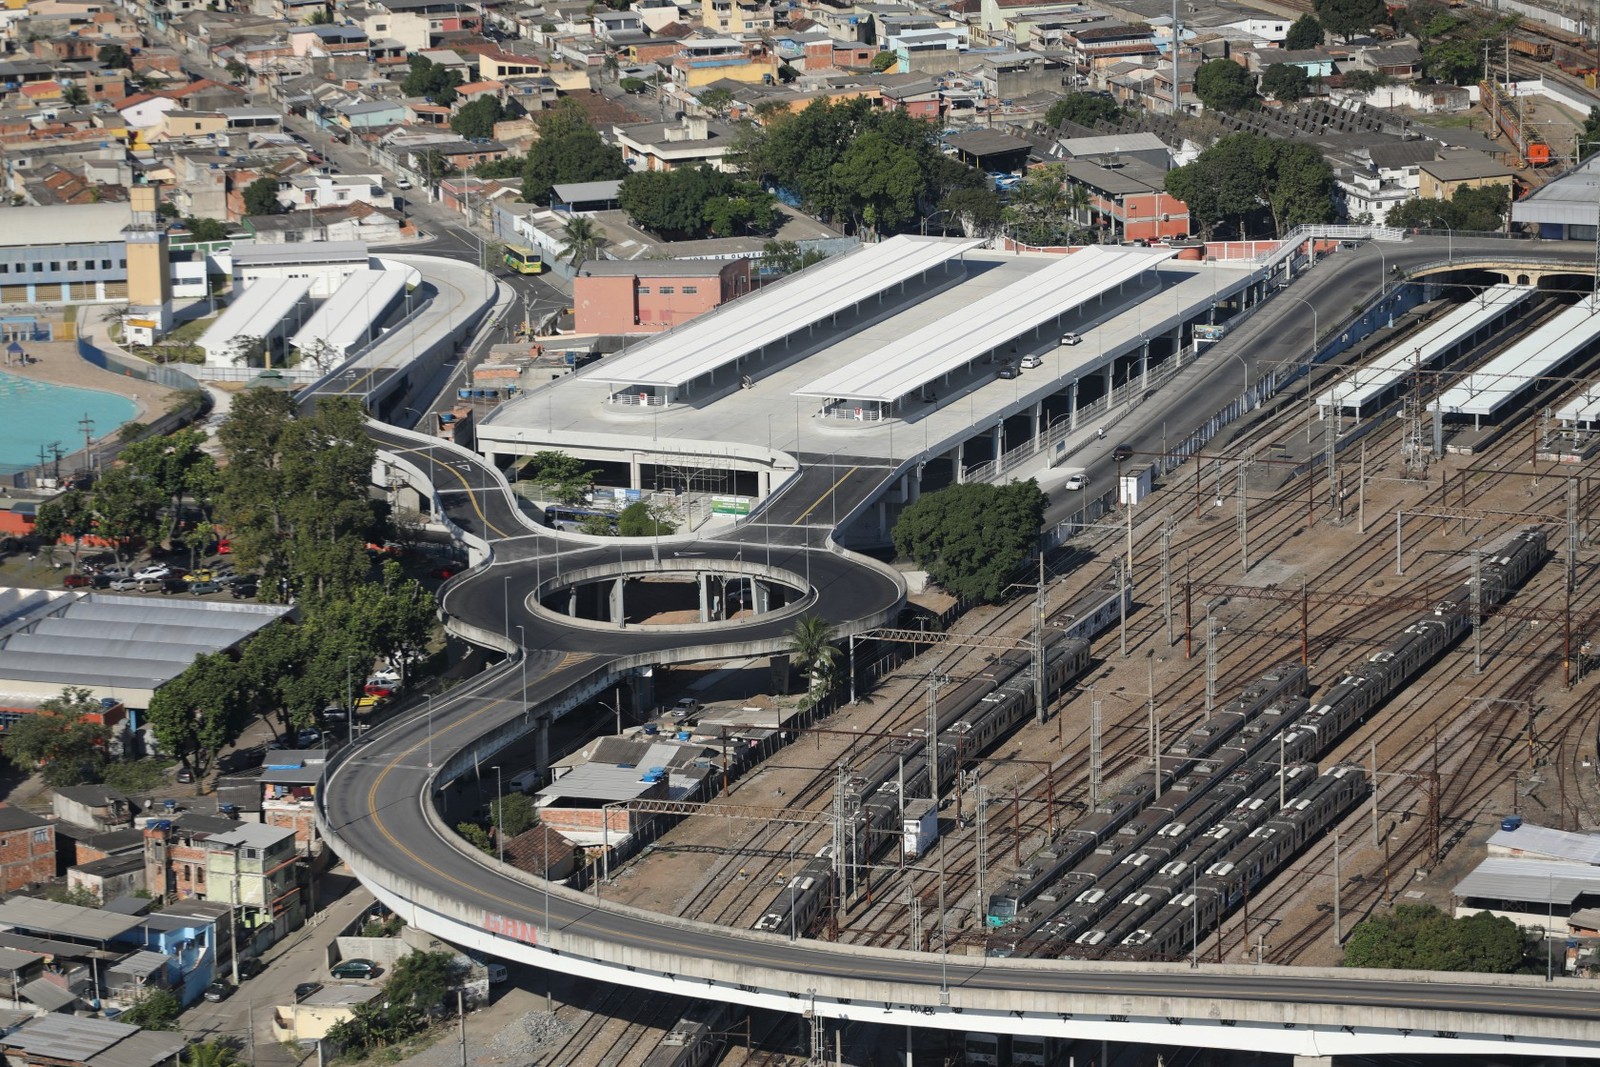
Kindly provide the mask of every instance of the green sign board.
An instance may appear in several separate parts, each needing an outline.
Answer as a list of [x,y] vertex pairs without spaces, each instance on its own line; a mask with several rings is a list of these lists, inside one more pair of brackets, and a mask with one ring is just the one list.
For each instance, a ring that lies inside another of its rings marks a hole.
[[751,499],[746,497],[726,496],[713,496],[711,499],[712,505],[711,509],[713,514],[736,515],[749,515],[751,508]]

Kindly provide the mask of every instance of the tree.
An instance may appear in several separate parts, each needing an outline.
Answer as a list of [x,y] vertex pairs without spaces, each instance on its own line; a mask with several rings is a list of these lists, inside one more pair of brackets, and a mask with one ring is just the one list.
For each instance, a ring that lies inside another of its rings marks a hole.
[[270,177],[261,177],[246,186],[243,193],[244,214],[254,216],[278,214],[283,209],[278,199],[277,180]]
[[1600,147],[1600,107],[1591,107],[1585,119],[1583,127],[1579,136],[1579,161],[1585,160]]
[[1327,32],[1342,37],[1348,43],[1351,37],[1366,33],[1387,20],[1387,8],[1382,0],[1313,0],[1313,12]]
[[374,652],[404,664],[419,657],[433,635],[437,625],[437,605],[434,595],[415,580],[406,578],[398,561],[390,560],[383,565],[381,582],[365,582],[355,590],[354,605],[357,624],[361,634]]
[[898,58],[893,52],[885,51],[880,51],[873,56],[871,63],[872,70],[881,73],[887,71],[898,63]]
[[968,237],[988,236],[998,231],[1003,220],[1003,210],[998,194],[988,186],[955,190],[940,203],[940,211],[947,212],[953,221],[958,222],[963,233]]
[[834,167],[834,181],[841,193],[839,204],[858,226],[874,233],[895,231],[918,216],[917,204],[926,186],[920,162],[913,148],[897,142],[884,133],[874,130],[862,134],[851,143]]
[[230,235],[229,227],[224,222],[209,218],[188,217],[182,220],[182,224],[193,240],[200,242],[225,241]]
[[467,139],[486,139],[492,137],[496,124],[504,120],[506,113],[501,101],[497,97],[485,95],[461,107],[449,121],[452,131]]
[[731,236],[739,232],[770,230],[776,220],[772,194],[752,183],[703,165],[696,167],[682,167],[669,171],[646,171],[629,175],[623,182],[619,194],[619,204],[639,226],[654,232],[680,238]]
[[1242,65],[1227,59],[1218,59],[1202,64],[1195,73],[1195,91],[1206,109],[1231,112],[1245,109],[1256,101],[1249,74]]
[[225,66],[226,73],[235,81],[242,81],[249,73],[249,68],[237,59],[230,59]]
[[90,101],[87,91],[79,84],[74,83],[66,85],[63,89],[62,96],[63,103],[71,107],[79,107],[86,106]]
[[166,436],[146,439],[124,449],[121,457],[130,477],[138,480],[144,493],[165,508],[165,521],[158,537],[163,540],[173,539],[178,532],[186,501],[193,501],[207,518],[218,487],[217,467],[211,456],[203,450],[208,440],[203,430],[185,429]]
[[626,93],[632,95],[636,95],[644,92],[648,87],[648,83],[640,78],[630,76],[622,78],[618,83],[619,87]]
[[791,274],[804,269],[827,258],[826,253],[814,248],[802,250],[796,242],[783,240],[769,240],[763,246],[761,257],[762,270],[770,273]]
[[233,1045],[221,1039],[212,1039],[191,1044],[185,1051],[183,1062],[185,1067],[239,1067],[240,1062],[237,1051]]
[[95,529],[95,519],[89,495],[76,489],[70,489],[39,506],[35,518],[35,531],[43,543],[54,545],[64,539],[68,539],[72,561],[72,572],[76,574],[84,540]]
[[1400,904],[1387,914],[1378,914],[1355,925],[1345,946],[1344,966],[1507,974],[1515,972],[1523,963],[1525,952],[1524,937],[1512,921],[1484,912],[1453,919],[1432,905]]
[[113,69],[131,69],[131,60],[125,48],[119,44],[107,44],[100,47],[97,52],[96,61],[100,67]]
[[532,801],[526,794],[519,791],[512,791],[490,804],[490,822],[496,829],[496,834],[508,839],[519,835],[536,823],[537,817]]
[[249,721],[249,692],[243,671],[224,653],[198,656],[185,671],[158,689],[151,699],[146,719],[154,736],[163,751],[176,757],[199,780],[208,773],[219,750],[236,741]]
[[1400,228],[1443,228],[1456,231],[1477,231],[1492,232],[1502,228],[1505,215],[1510,206],[1510,191],[1504,186],[1466,186],[1457,189],[1449,200],[1436,200],[1417,198],[1403,202],[1390,209],[1385,219],[1387,225]]
[[333,15],[324,7],[320,7],[313,11],[306,19],[306,24],[311,25],[327,25],[333,23]]
[[555,502],[566,505],[581,504],[600,472],[589,468],[580,460],[559,451],[540,451],[531,456],[522,470],[521,479],[538,483],[552,496]]
[[1201,153],[1194,162],[1168,172],[1165,182],[1166,191],[1184,201],[1208,238],[1219,224],[1230,224],[1242,237],[1269,224],[1277,233],[1299,224],[1326,222],[1334,217],[1332,168],[1309,146],[1242,133],[1226,136]]
[[1295,64],[1280,63],[1268,66],[1261,79],[1261,88],[1263,92],[1282,103],[1294,103],[1312,94],[1312,80],[1304,68]]
[[1017,571],[1036,544],[1048,499],[1032,479],[998,486],[981,483],[958,485],[926,495],[903,510],[892,534],[897,551],[929,572],[930,577],[954,596],[964,600],[990,602],[1001,600]]
[[1076,183],[1068,184],[1063,164],[1048,164],[1031,170],[1012,191],[1009,202],[1001,213],[1005,229],[1013,238],[1028,244],[1043,246],[1077,243],[1081,228],[1075,218],[1087,202],[1086,190]]
[[714,86],[699,93],[697,98],[701,106],[709,112],[719,116],[724,116],[737,99],[730,90],[718,86]]
[[1290,27],[1285,37],[1282,47],[1286,50],[1303,50],[1316,48],[1324,44],[1325,36],[1323,26],[1313,14],[1308,13],[1298,18]]
[[130,466],[123,464],[105,471],[95,484],[93,494],[93,512],[98,535],[112,544],[115,557],[120,563],[129,557],[134,546],[159,539],[162,532],[161,512],[164,496],[145,479],[136,475]]
[[26,774],[40,767],[44,783],[54,787],[77,785],[97,780],[107,761],[108,728],[104,724],[90,721],[87,715],[101,711],[100,705],[87,688],[64,687],[60,695],[42,702],[35,713],[19,716],[0,736],[0,749],[10,761]]
[[486,853],[493,854],[495,850],[494,842],[483,827],[474,822],[462,822],[457,825],[456,830],[468,843]]
[[572,215],[565,222],[562,229],[563,255],[567,257],[569,263],[576,265],[594,257],[597,250],[603,241],[604,231],[591,217],[580,215]]
[[401,90],[404,95],[412,97],[422,97],[442,106],[449,106],[456,98],[456,88],[464,83],[461,72],[454,68],[435,63],[423,56],[413,54],[408,61],[410,69],[402,84]]
[[1342,78],[1342,87],[1350,91],[1360,93],[1369,93],[1392,82],[1389,76],[1380,71],[1361,69],[1356,69],[1343,73]]
[[835,683],[834,668],[840,650],[833,644],[834,633],[832,624],[819,616],[807,615],[798,620],[790,632],[789,653],[796,666],[806,674],[808,679],[807,700],[814,703],[826,695]]
[[1433,43],[1423,50],[1423,63],[1428,75],[1438,81],[1461,85],[1471,85],[1479,82],[1483,69],[1482,49],[1474,38],[1450,38]]
[[607,144],[574,108],[563,108],[550,113],[539,121],[539,138],[530,149],[524,165],[522,198],[526,202],[547,203],[554,183],[614,180],[627,177],[630,173],[618,148]]
[[669,535],[676,532],[678,526],[669,520],[661,509],[643,501],[636,501],[624,507],[617,515],[617,532],[619,536],[634,537]]
[[131,1006],[118,1016],[118,1021],[147,1030],[173,1030],[182,1006],[177,995],[168,989],[146,987]]
[[1081,126],[1092,127],[1101,122],[1113,124],[1121,120],[1122,110],[1113,97],[1103,93],[1071,92],[1053,103],[1047,111],[1045,121],[1050,127],[1058,128],[1065,122],[1069,121]]

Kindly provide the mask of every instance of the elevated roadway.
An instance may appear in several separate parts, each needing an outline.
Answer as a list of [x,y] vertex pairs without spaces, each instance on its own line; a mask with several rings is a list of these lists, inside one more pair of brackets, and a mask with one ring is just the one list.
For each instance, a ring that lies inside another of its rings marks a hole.
[[[463,451],[395,430],[375,428],[380,445],[415,477],[433,483],[444,514],[485,563],[446,590],[443,605],[456,631],[514,658],[335,754],[319,797],[319,829],[365,884],[408,922],[462,945],[523,962],[639,988],[858,1021],[1317,1055],[1350,1054],[1557,1055],[1600,1059],[1600,1002],[1589,983],[1566,979],[1224,966],[1092,964],[891,952],[726,929],[608,903],[603,883],[590,896],[546,883],[476,852],[443,823],[432,797],[461,777],[494,765],[496,753],[543,717],[565,711],[634,666],[781,650],[793,619],[786,615],[667,633],[569,624],[531,607],[528,595],[558,565],[567,572],[611,562],[622,568],[666,558],[702,558],[708,567],[737,568],[751,561],[809,579],[804,607],[835,619],[843,632],[876,624],[899,609],[903,589],[893,575],[863,559],[823,548],[814,530],[835,491],[852,490],[838,521],[868,503],[872,477],[848,481],[815,463],[772,506],[769,522],[748,524],[720,541],[663,540],[646,545],[591,544],[552,536],[524,518],[497,472]],[[1334,300],[1377,256],[1351,255],[1319,279]],[[1266,326],[1244,362],[1282,351],[1282,334]],[[1580,265],[1593,249],[1555,249],[1548,244],[1525,249],[1547,259],[1559,251]],[[1409,249],[1423,265],[1438,257],[1432,249]],[[1124,435],[1142,446],[1153,432],[1153,428]]]

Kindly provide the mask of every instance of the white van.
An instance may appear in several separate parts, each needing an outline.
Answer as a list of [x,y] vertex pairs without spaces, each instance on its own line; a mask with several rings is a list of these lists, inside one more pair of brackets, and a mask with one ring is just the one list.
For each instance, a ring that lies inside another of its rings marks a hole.
[[536,769],[530,769],[519,773],[508,779],[507,784],[512,791],[519,792],[526,792],[539,784],[541,776]]

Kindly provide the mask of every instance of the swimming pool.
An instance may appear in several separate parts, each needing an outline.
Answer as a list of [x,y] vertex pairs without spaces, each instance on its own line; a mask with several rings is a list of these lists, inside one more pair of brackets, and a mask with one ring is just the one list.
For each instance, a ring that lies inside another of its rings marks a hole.
[[112,433],[136,416],[137,408],[132,400],[108,392],[50,384],[0,370],[0,472],[10,473],[39,464],[41,447],[48,448],[57,441],[67,453],[83,448],[83,432],[80,423],[86,414],[93,423],[92,432],[96,440]]

